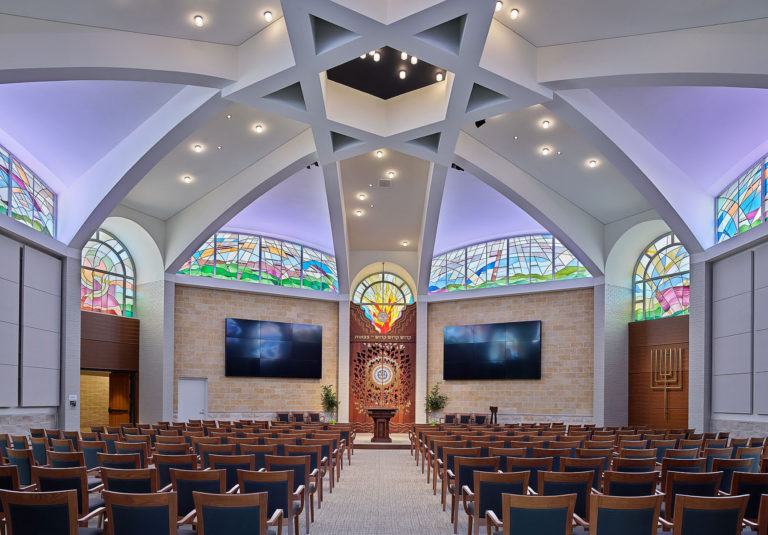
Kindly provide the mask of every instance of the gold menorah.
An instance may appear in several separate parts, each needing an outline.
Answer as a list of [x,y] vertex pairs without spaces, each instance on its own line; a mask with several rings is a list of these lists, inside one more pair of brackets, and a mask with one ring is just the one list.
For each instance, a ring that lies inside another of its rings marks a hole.
[[664,412],[665,422],[669,423],[668,396],[668,391],[679,391],[683,389],[682,357],[683,353],[683,347],[672,348],[654,349],[651,352],[652,366],[650,382],[650,387],[652,391],[664,391]]

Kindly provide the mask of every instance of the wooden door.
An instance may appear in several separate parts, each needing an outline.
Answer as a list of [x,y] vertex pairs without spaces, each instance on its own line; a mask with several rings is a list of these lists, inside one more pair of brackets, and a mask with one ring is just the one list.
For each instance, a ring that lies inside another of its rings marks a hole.
[[131,423],[131,405],[132,401],[131,388],[131,372],[111,372],[109,379],[109,418],[110,426],[118,426],[122,423]]

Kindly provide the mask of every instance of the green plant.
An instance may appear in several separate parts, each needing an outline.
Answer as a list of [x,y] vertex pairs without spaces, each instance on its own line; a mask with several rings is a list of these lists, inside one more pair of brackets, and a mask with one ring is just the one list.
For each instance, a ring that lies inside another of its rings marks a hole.
[[338,409],[339,403],[337,393],[333,389],[333,385],[323,385],[321,393],[321,400],[324,412],[333,412]]
[[440,392],[440,382],[437,382],[427,394],[425,400],[426,412],[436,412],[442,410],[446,405],[448,397]]
[[335,425],[336,421],[335,423],[335,420],[331,420],[327,423],[330,425]]

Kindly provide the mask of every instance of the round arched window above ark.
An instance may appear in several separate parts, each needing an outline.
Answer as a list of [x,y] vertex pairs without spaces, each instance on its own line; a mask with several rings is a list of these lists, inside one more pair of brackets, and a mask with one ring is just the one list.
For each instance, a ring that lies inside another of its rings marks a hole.
[[111,234],[100,228],[88,242],[82,252],[81,267],[81,309],[96,312],[128,317],[133,317],[135,304],[135,268],[130,254],[124,244]]
[[634,294],[635,320],[639,321],[688,314],[689,301],[690,269],[689,254],[677,237],[671,232],[661,236],[649,244],[641,254],[636,265],[634,277]]
[[368,276],[359,283],[353,294],[353,303],[361,305],[367,318],[371,321],[378,332],[385,335],[401,316],[405,306],[414,303],[412,290],[404,280],[395,274],[382,271]]

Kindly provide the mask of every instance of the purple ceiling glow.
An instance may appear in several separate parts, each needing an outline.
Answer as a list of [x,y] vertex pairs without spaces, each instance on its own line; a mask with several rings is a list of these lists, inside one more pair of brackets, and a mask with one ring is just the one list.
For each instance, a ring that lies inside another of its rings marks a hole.
[[302,170],[273,188],[248,206],[222,228],[260,234],[294,241],[308,245],[332,254],[334,250],[327,200],[322,171],[317,167]]
[[[56,183],[69,186],[151,115],[181,90],[182,86],[173,84],[115,81],[58,81],[8,84],[0,85],[0,109],[2,113],[1,127],[21,147],[28,155],[54,173],[56,177],[46,177],[53,188]],[[35,162],[28,162],[34,168]]]
[[447,175],[436,236],[434,254],[440,254],[446,251],[471,244],[503,237],[528,233],[546,232],[546,230],[524,211],[500,193],[469,173],[450,169]]
[[652,144],[710,194],[716,195],[765,150],[768,143],[768,90],[747,88],[707,87],[632,87],[595,89],[595,93]]

